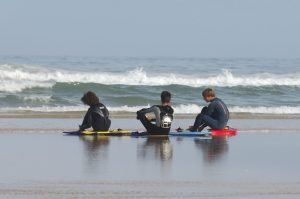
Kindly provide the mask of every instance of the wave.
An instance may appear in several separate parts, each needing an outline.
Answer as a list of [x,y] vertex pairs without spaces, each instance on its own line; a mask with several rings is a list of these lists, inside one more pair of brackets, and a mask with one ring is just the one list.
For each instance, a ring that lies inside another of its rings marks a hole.
[[179,85],[194,87],[214,86],[219,87],[250,86],[256,87],[263,86],[300,86],[300,74],[284,74],[280,75],[267,73],[261,74],[235,75],[228,70],[223,70],[218,74],[209,74],[205,77],[200,77],[194,74],[188,75],[184,75],[180,74],[180,71],[176,73],[170,73],[163,75],[157,75],[144,71],[143,68],[137,68],[133,70],[120,73],[104,72],[100,71],[96,72],[70,71],[54,69],[48,69],[41,67],[35,67],[23,65],[22,66],[5,64],[0,66],[0,91],[11,92],[19,92],[25,89],[37,87],[50,88],[57,83],[92,83],[108,85],[146,85],[150,86]]
[[247,106],[243,107],[235,106],[229,108],[230,112],[237,113],[252,113],[271,114],[300,114],[300,106],[287,106],[269,107],[265,107],[261,106],[255,107]]
[[[231,113],[242,113],[271,114],[300,114],[300,106],[280,106],[276,107],[252,106],[232,106],[228,108]],[[196,114],[201,112],[202,107],[199,106],[194,104],[191,104],[187,105],[181,105],[174,107],[176,113],[183,114]]]
[[[236,113],[271,114],[300,114],[300,106],[289,106],[269,107],[257,106],[259,107],[244,106],[246,107],[233,106],[228,108],[231,113]],[[12,107],[0,108],[0,112],[15,112],[22,111],[45,112],[65,112],[86,111],[89,107],[81,105],[76,106],[58,106],[50,107],[52,106],[29,107],[30,106],[24,107]],[[201,112],[202,107],[194,104],[190,104],[186,105],[181,104],[173,107],[176,114],[197,114]],[[111,107],[109,106],[107,107],[110,112],[123,112],[134,113],[139,110],[146,107],[150,107],[150,105],[140,106],[129,106],[125,105],[123,106]]]
[[20,99],[26,101],[32,102],[36,102],[49,103],[51,100],[51,96],[44,96],[33,95],[29,96],[25,96],[23,97],[19,96]]

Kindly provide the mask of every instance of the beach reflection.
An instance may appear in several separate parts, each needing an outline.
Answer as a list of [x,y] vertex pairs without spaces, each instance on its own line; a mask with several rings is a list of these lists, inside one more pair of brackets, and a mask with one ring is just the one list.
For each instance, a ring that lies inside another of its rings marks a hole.
[[212,137],[212,139],[195,139],[194,142],[196,146],[196,148],[200,150],[203,154],[203,157],[206,163],[212,164],[217,162],[227,155],[229,148],[228,142],[226,137]]
[[83,140],[84,148],[84,156],[88,159],[84,162],[86,162],[86,169],[92,172],[97,170],[99,166],[100,163],[105,161],[106,160],[108,155],[109,141],[109,137],[107,136],[95,136],[88,135],[84,136],[79,137],[82,142]]
[[161,136],[163,137],[158,136],[154,136],[152,137],[148,137],[145,142],[141,145],[138,146],[138,158],[146,159],[147,158],[148,159],[154,156],[154,158],[159,160],[168,161],[172,159],[173,155],[173,151],[171,143],[168,136]]

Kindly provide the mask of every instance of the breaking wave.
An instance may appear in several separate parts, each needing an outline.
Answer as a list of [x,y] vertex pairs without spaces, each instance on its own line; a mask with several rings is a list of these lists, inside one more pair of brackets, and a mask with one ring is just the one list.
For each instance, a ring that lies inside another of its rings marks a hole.
[[194,87],[214,86],[219,87],[249,86],[253,87],[268,86],[300,86],[300,74],[269,74],[271,73],[256,74],[238,75],[234,74],[228,70],[223,70],[218,74],[208,74],[207,77],[200,77],[194,74],[191,74],[192,76],[183,75],[178,72],[165,75],[156,75],[148,73],[141,68],[137,68],[133,70],[120,73],[108,72],[94,72],[72,71],[53,69],[48,69],[40,67],[24,66],[4,64],[5,65],[0,65],[0,91],[9,92],[19,92],[23,90],[37,87],[46,88],[51,88],[57,83],[92,83],[108,85],[115,85],[119,84],[124,85],[145,85],[149,86],[176,85],[180,85]]

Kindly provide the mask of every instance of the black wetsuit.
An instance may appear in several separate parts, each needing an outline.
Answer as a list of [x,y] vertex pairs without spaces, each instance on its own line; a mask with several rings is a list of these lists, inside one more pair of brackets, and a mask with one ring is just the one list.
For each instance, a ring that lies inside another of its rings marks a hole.
[[220,130],[225,128],[229,119],[229,112],[227,107],[224,102],[220,99],[218,98],[214,98],[207,107],[204,107],[201,112],[196,118],[194,125],[191,131],[197,131],[197,128],[200,132],[204,127],[209,126],[213,129],[215,129]]
[[[151,107],[146,109],[142,109],[139,111],[137,111],[137,119],[139,119],[142,123],[146,129],[148,133],[153,134],[169,134],[171,126],[171,124],[173,120],[173,115],[174,111],[172,107],[167,105],[168,106],[155,105]],[[152,119],[150,122],[147,118],[146,115],[148,113],[154,113],[155,117],[156,118],[152,120],[155,121],[155,124],[151,123]]]
[[109,118],[109,113],[106,107],[101,103],[98,103],[100,104],[90,106],[83,120],[82,125],[80,125],[80,130],[84,130],[88,128],[92,127],[94,131],[108,131],[109,127],[110,127],[111,121]]

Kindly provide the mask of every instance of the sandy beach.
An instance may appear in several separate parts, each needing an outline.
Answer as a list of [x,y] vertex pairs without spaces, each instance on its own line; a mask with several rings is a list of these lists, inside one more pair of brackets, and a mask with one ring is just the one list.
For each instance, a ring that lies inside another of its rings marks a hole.
[[[0,144],[1,148],[0,157],[2,161],[0,168],[0,198],[260,198],[300,198],[300,176],[298,170],[300,163],[297,153],[300,149],[299,141],[300,136],[297,119],[230,119],[230,126],[238,128],[239,132],[237,136],[228,138],[184,138],[173,137],[153,139],[149,138],[74,136],[64,136],[61,132],[65,130],[73,130],[81,122],[81,118],[75,116],[71,118],[60,117],[42,118],[31,117],[0,118]],[[117,118],[113,118],[112,128],[143,130],[141,124],[133,118]],[[173,126],[186,126],[192,122],[191,118],[175,119]]]
[[40,184],[9,186],[1,186],[0,190],[0,194],[6,198],[261,198],[265,199],[268,198],[285,198],[294,199],[299,198],[300,193],[299,190],[300,185],[296,183],[244,183],[238,182],[228,183],[189,181],[104,181],[88,182],[85,181],[81,182],[73,182]]
[[[0,114],[0,132],[19,132],[19,133],[31,131],[32,132],[53,132],[55,133],[63,131],[77,130],[78,125],[80,125],[85,112],[79,112],[45,112],[47,113],[40,112],[11,112]],[[239,130],[239,132],[300,132],[300,128],[298,124],[300,118],[300,114],[290,115],[284,115],[280,114],[276,115],[262,114],[251,114],[231,114],[231,118],[228,125]],[[133,130],[144,130],[140,122],[136,118],[134,113],[125,113],[113,112],[111,115],[112,120],[111,129],[115,129],[119,128]],[[172,127],[174,129],[179,127],[186,128],[193,123],[196,116],[196,114],[176,114]]]

